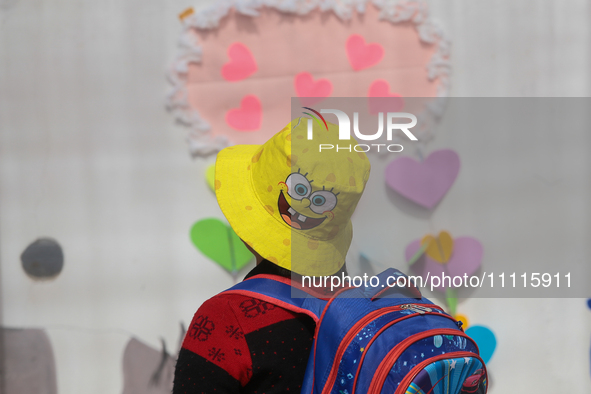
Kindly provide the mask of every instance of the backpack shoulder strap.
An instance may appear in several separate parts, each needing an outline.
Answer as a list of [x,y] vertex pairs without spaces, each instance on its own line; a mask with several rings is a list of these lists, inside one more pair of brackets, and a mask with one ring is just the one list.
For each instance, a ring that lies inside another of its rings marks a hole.
[[254,276],[235,285],[220,294],[239,294],[248,296],[265,301],[291,311],[309,315],[317,324],[328,301],[317,298],[301,289],[290,285],[291,279],[273,275],[262,274]]

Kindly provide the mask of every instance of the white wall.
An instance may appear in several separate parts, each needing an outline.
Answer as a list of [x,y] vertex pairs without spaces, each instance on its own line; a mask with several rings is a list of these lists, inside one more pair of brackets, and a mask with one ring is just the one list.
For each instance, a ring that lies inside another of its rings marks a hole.
[[[232,284],[231,277],[196,251],[187,238],[191,225],[201,217],[223,217],[203,179],[205,169],[214,159],[190,159],[184,139],[186,131],[164,110],[165,70],[174,57],[180,26],[176,15],[190,5],[199,10],[215,1],[180,1],[0,0],[0,258],[1,324],[10,327],[46,327],[55,350],[59,394],[120,392],[122,388],[121,361],[124,345],[132,335],[159,349],[159,337],[164,337],[170,350],[177,347],[180,321],[188,324],[196,308],[210,296]],[[496,96],[590,96],[589,28],[590,4],[584,0],[538,1],[515,1],[431,0],[432,14],[452,36],[453,44],[452,95],[459,97]],[[589,393],[589,339],[591,315],[583,299],[555,300],[469,300],[460,307],[473,323],[494,327],[500,343],[490,365],[495,393],[523,391]],[[58,239],[65,251],[65,267],[59,278],[46,282],[33,281],[22,272],[19,256],[26,246],[41,235]],[[542,333],[551,333],[557,337],[550,341]]]

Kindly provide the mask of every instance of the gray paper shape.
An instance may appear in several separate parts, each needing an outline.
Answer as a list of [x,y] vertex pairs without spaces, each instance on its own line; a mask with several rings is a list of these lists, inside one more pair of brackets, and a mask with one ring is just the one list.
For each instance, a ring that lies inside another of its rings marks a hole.
[[134,338],[131,338],[124,351],[123,360],[123,375],[124,381],[123,394],[168,394],[172,393],[174,372],[174,360],[171,356],[167,354],[163,357],[163,352],[155,349],[145,344]]
[[48,279],[59,275],[63,267],[64,261],[64,256],[61,246],[54,239],[48,238],[39,238],[28,246],[21,255],[21,260],[23,268],[28,275],[35,279]]
[[0,328],[0,354],[4,375],[1,383],[0,392],[7,394],[57,394],[57,384],[55,360],[50,340],[43,329],[22,329]]

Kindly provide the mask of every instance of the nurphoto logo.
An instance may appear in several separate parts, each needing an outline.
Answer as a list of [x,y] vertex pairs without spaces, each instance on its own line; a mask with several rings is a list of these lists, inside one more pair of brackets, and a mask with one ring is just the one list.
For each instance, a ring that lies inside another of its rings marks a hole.
[[[372,134],[365,134],[361,133],[359,125],[359,112],[353,112],[353,132],[357,140],[368,141],[375,141],[381,138],[384,132],[384,117],[386,120],[386,140],[391,142],[395,131],[400,130],[412,141],[418,140],[412,133],[410,129],[417,125],[417,120],[416,116],[410,113],[402,112],[387,112],[384,116],[384,112],[379,112],[377,116],[378,120],[378,130]],[[339,128],[339,139],[344,141],[351,140],[351,122],[349,117],[345,112],[335,109],[321,109],[317,111],[309,107],[302,107],[311,112],[302,112],[313,119],[307,118],[307,140],[313,140],[313,121],[315,121],[323,128],[329,129],[326,121],[322,114],[332,114],[336,116]],[[374,150],[380,153],[380,148],[382,147],[389,152],[395,153],[403,151],[403,146],[399,144],[387,144],[373,143],[371,144],[340,145],[326,144],[319,144],[319,152],[326,150],[336,150],[337,152],[341,150],[361,152],[368,152]],[[401,119],[411,120],[410,122],[400,123]]]

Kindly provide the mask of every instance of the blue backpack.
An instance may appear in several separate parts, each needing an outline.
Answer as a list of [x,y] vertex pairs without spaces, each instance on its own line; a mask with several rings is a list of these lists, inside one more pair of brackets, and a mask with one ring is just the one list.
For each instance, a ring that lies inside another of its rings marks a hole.
[[[307,314],[316,321],[316,329],[313,347],[309,359],[301,393],[312,394],[352,394],[356,393],[423,394],[485,394],[487,390],[487,372],[475,342],[462,331],[461,324],[444,312],[441,308],[422,296],[416,287],[401,288],[397,287],[374,288],[369,286],[343,289],[330,299],[317,298],[301,288],[291,286],[289,279],[270,275],[257,275],[234,286],[225,292],[246,295],[269,302],[295,312]],[[378,275],[381,283],[386,283],[387,277],[404,275],[400,271],[389,269]]]

